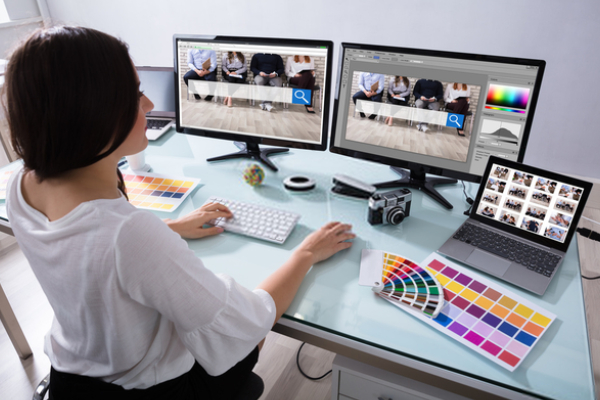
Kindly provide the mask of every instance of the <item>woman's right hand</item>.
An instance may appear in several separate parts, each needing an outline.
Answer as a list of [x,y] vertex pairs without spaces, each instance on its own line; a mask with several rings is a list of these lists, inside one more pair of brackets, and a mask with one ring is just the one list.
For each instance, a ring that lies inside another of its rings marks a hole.
[[340,222],[330,222],[308,236],[294,252],[300,255],[305,255],[310,257],[313,264],[325,260],[341,250],[346,249],[352,246],[352,242],[347,241],[356,237],[351,231],[352,226],[349,224],[344,224]]

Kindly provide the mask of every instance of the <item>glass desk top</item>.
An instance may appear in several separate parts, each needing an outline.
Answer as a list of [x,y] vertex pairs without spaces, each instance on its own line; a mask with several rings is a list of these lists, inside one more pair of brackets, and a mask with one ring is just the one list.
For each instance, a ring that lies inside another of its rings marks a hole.
[[[376,296],[370,288],[357,285],[361,250],[367,248],[383,250],[398,254],[419,263],[444,243],[447,239],[466,219],[462,212],[468,207],[464,199],[461,185],[437,186],[438,191],[454,205],[454,210],[446,210],[433,200],[414,189],[410,215],[398,226],[383,225],[371,226],[367,221],[367,200],[345,198],[330,192],[333,174],[340,173],[371,183],[395,179],[396,175],[387,167],[329,153],[294,149],[270,159],[281,169],[276,173],[264,168],[266,177],[263,185],[253,188],[245,183],[242,176],[244,168],[254,161],[242,159],[208,163],[204,159],[237,151],[232,142],[183,135],[171,130],[160,139],[150,143],[146,151],[146,160],[155,173],[201,179],[200,187],[174,212],[154,212],[161,218],[178,218],[201,206],[212,195],[271,206],[296,212],[303,216],[283,246],[228,233],[200,240],[189,240],[189,246],[203,261],[207,268],[230,275],[246,287],[253,288],[284,262],[307,235],[327,222],[335,220],[351,223],[357,236],[352,247],[313,267],[307,275],[295,299],[284,317],[441,368],[527,394],[558,399],[594,399],[594,386],[577,247],[574,239],[558,272],[544,296],[540,297],[486,275],[492,281],[557,315],[557,319],[517,369],[511,373]],[[298,174],[309,176],[317,182],[316,189],[305,194],[286,191],[282,183],[286,177]],[[466,183],[467,192],[472,198],[477,193],[478,184]],[[0,205],[0,218],[5,217],[4,205]]]

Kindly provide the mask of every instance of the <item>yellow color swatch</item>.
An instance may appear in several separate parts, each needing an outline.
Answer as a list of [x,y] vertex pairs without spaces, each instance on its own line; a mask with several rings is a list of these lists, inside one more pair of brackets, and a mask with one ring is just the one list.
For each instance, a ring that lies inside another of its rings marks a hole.
[[461,294],[461,296],[472,302],[479,296],[479,294],[467,288]]
[[508,309],[512,309],[518,304],[517,301],[513,300],[514,299],[507,297],[506,295],[502,297],[498,303],[508,308]]
[[161,183],[164,185],[170,186],[173,182],[173,180],[171,179],[166,179]]
[[151,184],[149,185],[148,185],[147,189],[154,190],[159,186],[155,184]]
[[551,319],[543,315],[536,312],[530,320],[542,326],[547,327],[548,325],[551,321]]
[[189,181],[185,181],[181,186],[188,188],[192,187],[193,186],[193,182]]
[[174,207],[173,206],[172,204],[163,204],[161,207],[161,209],[165,209],[168,210]]
[[180,180],[176,180],[171,184],[174,186],[181,186],[183,183],[184,182]]
[[149,186],[148,185],[147,183],[140,183],[137,187],[137,188],[141,189],[145,189]]
[[483,296],[480,297],[475,302],[476,304],[487,310],[495,303]]
[[445,276],[441,274],[438,274],[436,277],[440,284],[445,287],[448,283],[451,280]]
[[446,288],[458,294],[459,293],[464,289],[464,286],[461,285],[454,281],[453,281],[446,286]]
[[524,318],[528,318],[532,315],[534,311],[531,309],[527,307],[522,304],[519,304],[515,310],[513,311],[520,315],[524,317]]
[[159,203],[154,203],[149,206],[152,208],[157,208],[157,209],[161,207],[161,204]]

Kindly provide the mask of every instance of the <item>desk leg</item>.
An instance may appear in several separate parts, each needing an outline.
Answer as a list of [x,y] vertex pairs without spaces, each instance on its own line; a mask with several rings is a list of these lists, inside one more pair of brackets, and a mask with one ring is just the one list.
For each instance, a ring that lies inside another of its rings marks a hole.
[[9,303],[4,291],[0,284],[0,319],[7,332],[10,339],[18,354],[21,359],[26,359],[32,355],[32,351],[23,333],[19,324]]

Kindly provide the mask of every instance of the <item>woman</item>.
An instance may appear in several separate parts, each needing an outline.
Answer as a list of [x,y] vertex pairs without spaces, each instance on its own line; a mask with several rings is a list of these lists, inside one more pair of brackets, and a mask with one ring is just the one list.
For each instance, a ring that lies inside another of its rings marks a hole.
[[[391,103],[395,105],[406,106],[408,105],[408,100],[410,96],[410,83],[407,77],[395,76],[394,80],[390,82],[388,90],[388,98]],[[393,122],[393,118],[391,116],[386,118],[385,123],[392,127]]]
[[[222,65],[222,76],[224,81],[227,82],[240,84],[246,82],[247,74],[247,66],[245,62],[245,58],[243,54],[239,52],[230,52],[223,54]],[[232,107],[232,96],[224,97],[223,104],[227,104],[228,107]],[[229,90],[228,94],[234,94],[235,90]]]
[[314,63],[310,57],[311,56],[304,56],[296,55],[287,57],[285,69],[285,73],[288,78],[288,82],[302,89],[309,89],[311,94],[307,100],[310,104],[305,104],[306,111],[309,113],[315,113],[312,104],[312,96],[315,84],[315,68]]
[[[446,109],[457,114],[461,114],[465,116],[469,109],[470,96],[471,96],[469,85],[462,83],[455,83],[451,84],[448,84],[444,95],[444,100],[446,104]],[[458,136],[464,137],[465,135],[462,127],[457,129]],[[466,118],[462,120],[465,121]]]
[[211,219],[233,215],[221,204],[209,204],[179,219],[162,221],[150,212],[137,209],[127,202],[122,176],[117,167],[120,157],[140,152],[147,146],[145,114],[153,108],[152,102],[139,91],[139,81],[125,44],[113,37],[92,29],[77,27],[59,27],[36,31],[12,53],[6,71],[5,108],[14,148],[25,166],[13,174],[7,192],[7,211],[15,235],[56,315],[46,339],[45,351],[52,362],[50,398],[172,399],[233,398],[251,375],[258,356],[259,343],[290,304],[306,272],[314,264],[351,245],[350,225],[332,222],[307,237],[286,262],[252,291],[240,286],[229,276],[217,275],[206,269],[184,240],[220,234],[221,228],[202,228]]

